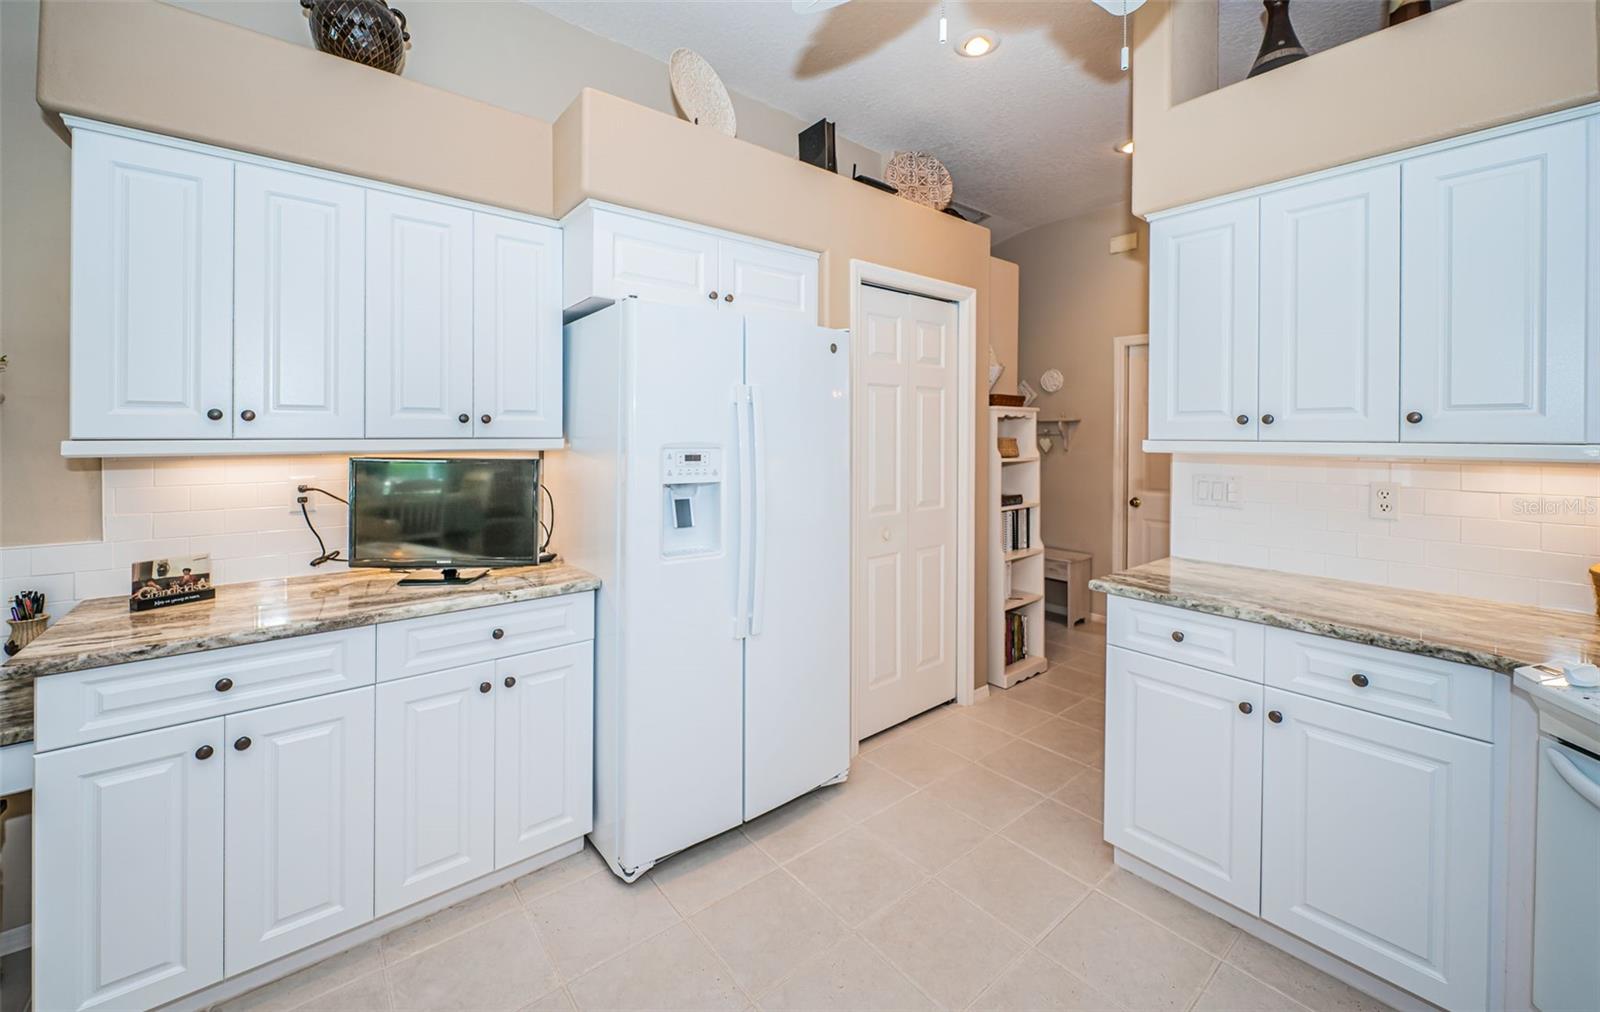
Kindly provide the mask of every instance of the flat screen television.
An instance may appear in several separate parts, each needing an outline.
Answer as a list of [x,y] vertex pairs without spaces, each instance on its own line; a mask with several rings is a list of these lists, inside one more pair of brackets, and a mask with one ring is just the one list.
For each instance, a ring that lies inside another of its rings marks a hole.
[[539,460],[527,458],[352,458],[349,463],[349,564],[353,567],[443,570],[446,582],[461,582],[458,569],[536,565],[539,555]]

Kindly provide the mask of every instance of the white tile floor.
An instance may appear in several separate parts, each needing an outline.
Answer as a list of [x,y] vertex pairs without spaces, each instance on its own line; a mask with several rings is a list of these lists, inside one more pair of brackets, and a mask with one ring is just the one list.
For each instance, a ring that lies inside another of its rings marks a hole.
[[820,791],[671,859],[631,887],[614,878],[591,850],[230,1002],[226,1010],[592,1009],[1041,1009],[1368,1010],[1382,1005],[1112,865],[1101,831],[1104,641],[1097,627],[1051,627],[1051,670],[969,709],[941,708],[866,741],[847,783]]

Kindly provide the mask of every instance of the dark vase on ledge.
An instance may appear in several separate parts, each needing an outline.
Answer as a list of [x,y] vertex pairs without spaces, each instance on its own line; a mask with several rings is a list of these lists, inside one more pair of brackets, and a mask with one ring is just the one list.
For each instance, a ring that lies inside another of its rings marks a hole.
[[314,45],[320,51],[398,75],[403,68],[409,35],[404,14],[379,0],[299,0],[307,13]]
[[1289,0],[1262,0],[1267,16],[1266,29],[1261,47],[1247,77],[1254,77],[1284,65],[1305,58],[1308,54],[1295,34],[1289,15]]

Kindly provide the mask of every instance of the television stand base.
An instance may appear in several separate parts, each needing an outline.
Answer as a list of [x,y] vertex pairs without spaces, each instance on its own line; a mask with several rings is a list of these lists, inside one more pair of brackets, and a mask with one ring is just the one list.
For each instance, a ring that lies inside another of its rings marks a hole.
[[472,583],[488,575],[489,569],[484,569],[472,575],[463,576],[459,570],[454,568],[444,568],[438,570],[439,576],[408,576],[398,581],[397,586],[444,585],[463,585]]

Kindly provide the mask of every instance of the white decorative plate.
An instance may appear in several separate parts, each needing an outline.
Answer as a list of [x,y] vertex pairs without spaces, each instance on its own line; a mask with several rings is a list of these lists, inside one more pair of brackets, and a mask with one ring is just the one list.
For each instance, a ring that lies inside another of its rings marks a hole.
[[669,78],[673,95],[685,118],[731,137],[736,135],[736,118],[729,94],[721,79],[707,61],[697,53],[687,48],[679,48],[671,53],[669,59]]
[[953,194],[953,180],[947,168],[934,156],[925,152],[910,151],[895,153],[885,168],[885,180],[898,189],[898,195],[914,202],[941,210],[950,204]]
[[1040,385],[1046,393],[1054,393],[1060,390],[1064,382],[1063,374],[1057,369],[1051,368],[1040,376]]

